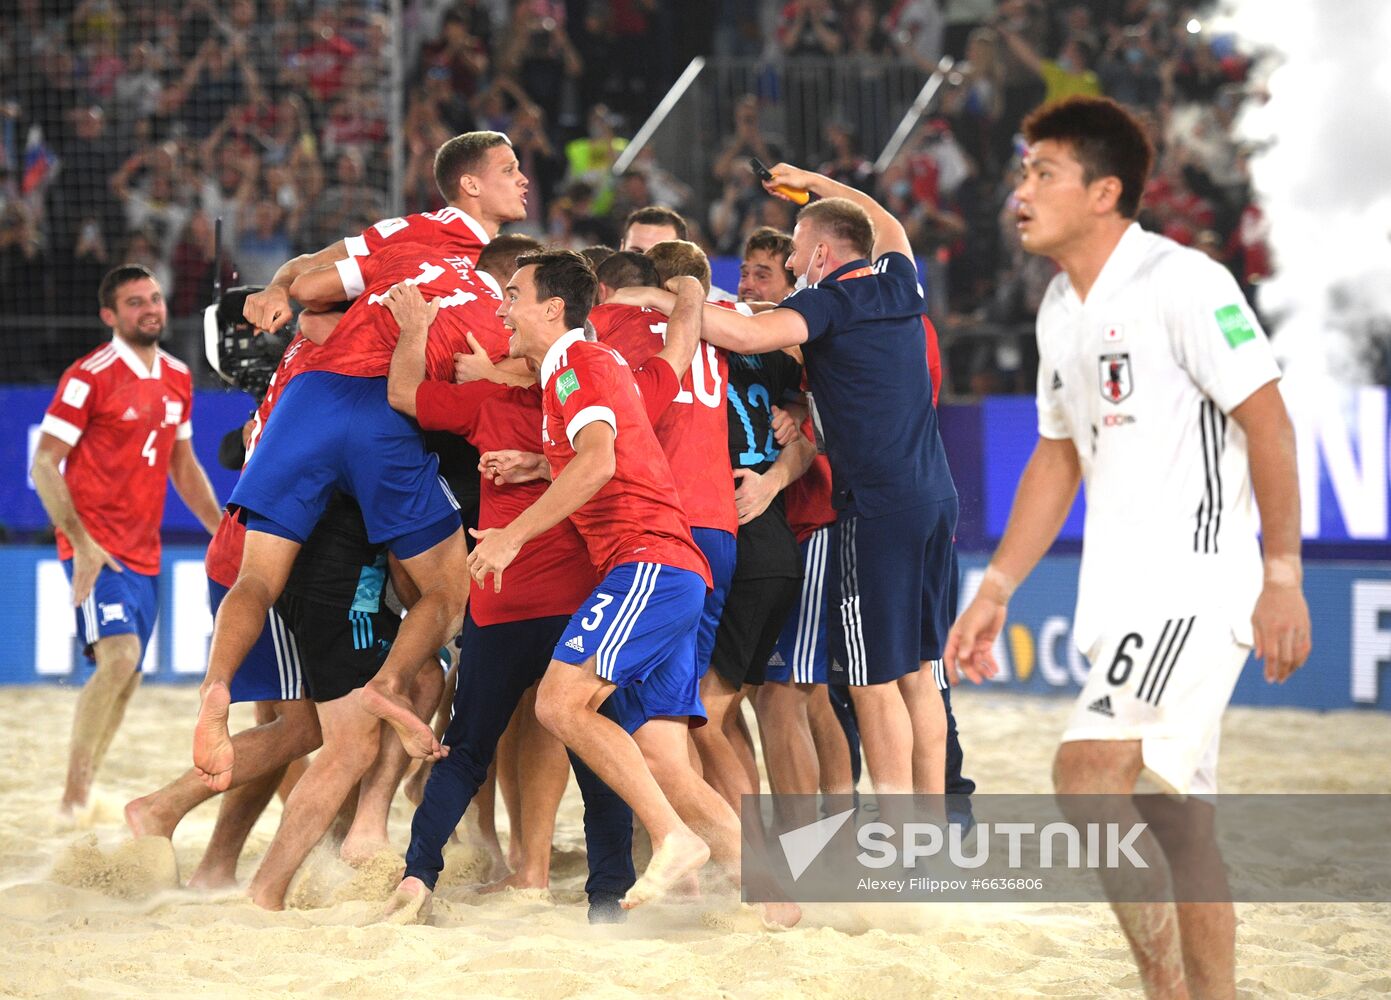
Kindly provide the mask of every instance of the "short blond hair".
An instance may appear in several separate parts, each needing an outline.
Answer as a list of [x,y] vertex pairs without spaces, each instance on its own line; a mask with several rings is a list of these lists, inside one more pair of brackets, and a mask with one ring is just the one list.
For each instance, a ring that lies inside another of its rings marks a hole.
[[832,240],[848,244],[855,252],[858,257],[868,258],[872,254],[875,238],[874,226],[867,212],[852,201],[842,198],[827,198],[812,202],[801,209],[797,217],[797,223],[807,223],[816,227]]
[[646,256],[651,259],[657,270],[662,285],[672,277],[681,276],[691,276],[698,279],[708,294],[711,287],[711,268],[705,252],[696,244],[685,240],[671,240],[655,244],[646,251]]

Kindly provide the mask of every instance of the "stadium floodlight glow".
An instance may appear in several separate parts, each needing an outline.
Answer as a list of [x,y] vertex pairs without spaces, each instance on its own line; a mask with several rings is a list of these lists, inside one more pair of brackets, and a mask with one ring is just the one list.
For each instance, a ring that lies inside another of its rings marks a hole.
[[1201,32],[1202,28],[1200,21],[1196,18],[1190,18],[1186,25],[1186,29],[1189,34],[1197,34]]

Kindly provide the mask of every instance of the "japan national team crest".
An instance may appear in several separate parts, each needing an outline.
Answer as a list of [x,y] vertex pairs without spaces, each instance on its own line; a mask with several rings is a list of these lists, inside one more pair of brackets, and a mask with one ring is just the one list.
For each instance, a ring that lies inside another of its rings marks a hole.
[[1116,405],[1126,399],[1132,392],[1133,382],[1129,353],[1102,354],[1099,359],[1099,373],[1101,396]]

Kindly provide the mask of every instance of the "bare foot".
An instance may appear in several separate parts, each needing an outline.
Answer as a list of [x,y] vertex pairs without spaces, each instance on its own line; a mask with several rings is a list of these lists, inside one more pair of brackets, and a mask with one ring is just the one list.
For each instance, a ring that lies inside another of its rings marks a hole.
[[480,894],[491,894],[501,892],[507,889],[549,889],[549,875],[535,875],[527,874],[522,871],[517,871],[505,877],[481,886],[478,890]]
[[237,886],[235,863],[230,870],[221,866],[215,865],[206,866],[200,865],[189,878],[187,889],[216,890],[231,888]]
[[393,852],[393,848],[387,839],[383,838],[364,836],[355,836],[351,834],[342,841],[340,848],[340,857],[346,863],[355,867],[359,866],[371,860],[382,852]]
[[388,923],[405,924],[423,924],[428,920],[432,907],[433,892],[419,879],[412,876],[404,879],[388,902],[380,918]]
[[230,785],[234,760],[234,750],[228,732],[227,723],[230,706],[230,695],[227,685],[216,681],[204,693],[194,731],[193,750],[194,771],[207,787],[216,792],[225,791]]
[[788,929],[796,925],[802,917],[802,911],[797,904],[790,902],[760,903],[758,909],[765,927],[776,930],[783,929]]
[[124,808],[124,815],[127,826],[133,837],[152,836],[171,838],[179,819],[160,809],[160,794],[156,792],[130,801]]
[[441,746],[430,727],[415,714],[409,701],[405,696],[394,693],[374,681],[368,683],[361,691],[362,707],[369,713],[385,721],[395,732],[409,756],[416,759],[437,760],[447,756],[449,748]]
[[253,881],[253,887],[249,894],[251,901],[260,908],[270,911],[283,911],[285,908],[284,895],[276,896],[263,890],[255,890]]
[[624,896],[621,903],[624,909],[631,909],[661,897],[674,885],[701,868],[709,858],[709,849],[705,842],[685,828],[669,833],[656,848],[643,874]]

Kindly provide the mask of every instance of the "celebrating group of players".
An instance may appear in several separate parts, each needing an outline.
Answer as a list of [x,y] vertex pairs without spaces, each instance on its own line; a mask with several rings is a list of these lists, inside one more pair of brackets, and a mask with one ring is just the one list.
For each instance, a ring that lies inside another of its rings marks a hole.
[[[739,884],[739,797],[762,787],[741,701],[752,692],[770,789],[785,794],[851,791],[861,754],[875,791],[968,795],[947,687],[948,674],[989,677],[1011,594],[1053,542],[1084,478],[1090,504],[1074,638],[1094,665],[1058,751],[1053,780],[1060,793],[1132,793],[1143,775],[1171,794],[1213,793],[1221,716],[1252,646],[1278,683],[1308,658],[1293,439],[1270,346],[1232,279],[1219,265],[1134,223],[1153,153],[1141,125],[1114,101],[1077,97],[1036,111],[1024,124],[1030,147],[1014,200],[1020,244],[1060,266],[1039,316],[1038,438],[1004,536],[971,602],[956,618],[956,494],[936,423],[937,348],[903,226],[865,194],[783,163],[764,182],[770,193],[812,193],[791,236],[760,230],[747,242],[737,302],[711,302],[709,263],[668,209],[634,212],[620,250],[552,251],[499,229],[524,217],[527,182],[505,135],[477,131],[447,141],[435,159],[445,210],[392,220],[290,263],[240,305],[247,329],[271,336],[304,309],[244,437],[246,464],[223,517],[191,449],[189,372],[156,346],[165,315],[157,284],[143,268],[119,267],[102,283],[102,315],[115,337],[66,372],[44,424],[33,474],[71,573],[79,633],[98,665],[78,704],[65,808],[80,807],[133,689],[151,624],[165,473],[215,537],[207,558],[215,624],[188,774],[126,807],[132,832],[167,836],[197,802],[230,788],[195,884],[230,883],[250,824],[305,752],[321,748],[289,790],[280,827],[250,886],[257,904],[279,909],[299,864],[342,814],[344,858],[362,860],[387,847],[387,810],[412,757],[421,760],[406,871],[388,913],[422,918],[444,864],[444,846],[475,797],[490,831],[492,770],[512,818],[514,872],[498,885],[545,886],[556,807],[572,766],[584,797],[591,919],[611,919],[690,880],[708,859]],[[1116,909],[1150,995],[1233,994],[1233,916],[1230,904],[1160,902]],[[1177,888],[1217,850],[1209,806],[1143,808]],[[653,856],[640,878],[632,865],[634,816],[652,838]],[[229,736],[231,701],[255,701],[259,725]],[[767,922],[790,927],[801,911],[787,902],[763,904]],[[444,695],[441,649],[457,637],[453,696]],[[1154,865],[1157,898],[1170,873]]]
[[[592,917],[607,920],[691,877],[710,857],[738,884],[740,796],[762,786],[740,702],[752,692],[771,790],[786,794],[852,791],[863,755],[877,791],[944,791],[950,714],[939,660],[955,599],[955,494],[935,426],[936,347],[902,229],[870,199],[849,189],[804,211],[796,237],[763,229],[748,240],[737,302],[711,303],[710,265],[676,213],[655,206],[632,214],[620,250],[556,251],[498,229],[525,216],[527,180],[505,135],[481,131],[450,139],[435,160],[446,209],[392,220],[284,265],[267,288],[237,297],[247,329],[273,335],[303,311],[243,438],[245,467],[220,521],[209,489],[196,508],[215,535],[206,560],[215,625],[189,773],[126,807],[132,832],[167,836],[193,805],[227,790],[213,839],[192,884],[229,884],[250,825],[278,788],[288,789],[282,823],[249,889],[260,906],[281,908],[295,871],[341,813],[347,815],[342,856],[359,862],[388,847],[387,811],[412,756],[423,761],[404,880],[391,910],[418,917],[443,868],[443,848],[469,805],[494,769],[512,815],[514,872],[497,885],[545,886],[556,807],[573,764],[584,799]],[[72,550],[75,603],[130,609],[129,622],[83,615],[78,624],[102,671],[104,641],[123,631],[146,641],[153,617],[148,601],[119,589],[158,564],[158,512],[135,532],[57,522]],[[85,363],[130,348],[124,316],[102,312],[116,337],[65,375],[44,429],[76,445]],[[145,329],[163,328],[157,283],[129,266],[108,278],[114,310],[137,293],[148,306]],[[169,450],[157,435],[139,476],[161,497]],[[631,863],[634,813],[652,839],[653,857],[640,880]],[[188,374],[179,366],[180,413],[165,437],[190,436]],[[230,703],[255,702],[258,725],[230,736]],[[113,732],[120,714],[80,715],[74,730]],[[894,426],[881,426],[879,405],[845,387],[871,378]],[[774,308],[794,291],[794,269],[820,286],[788,299],[790,323]],[[785,926],[800,916],[793,904],[768,904],[766,917]],[[155,559],[137,565],[122,542],[135,536]],[[452,697],[442,697],[451,641],[457,635]],[[98,751],[67,805],[83,804]],[[970,791],[953,750],[952,790]],[[801,171],[780,167],[779,183],[798,182]],[[210,321],[235,324],[225,301]],[[887,331],[864,346],[866,323]],[[441,734],[428,724],[441,700]]]

